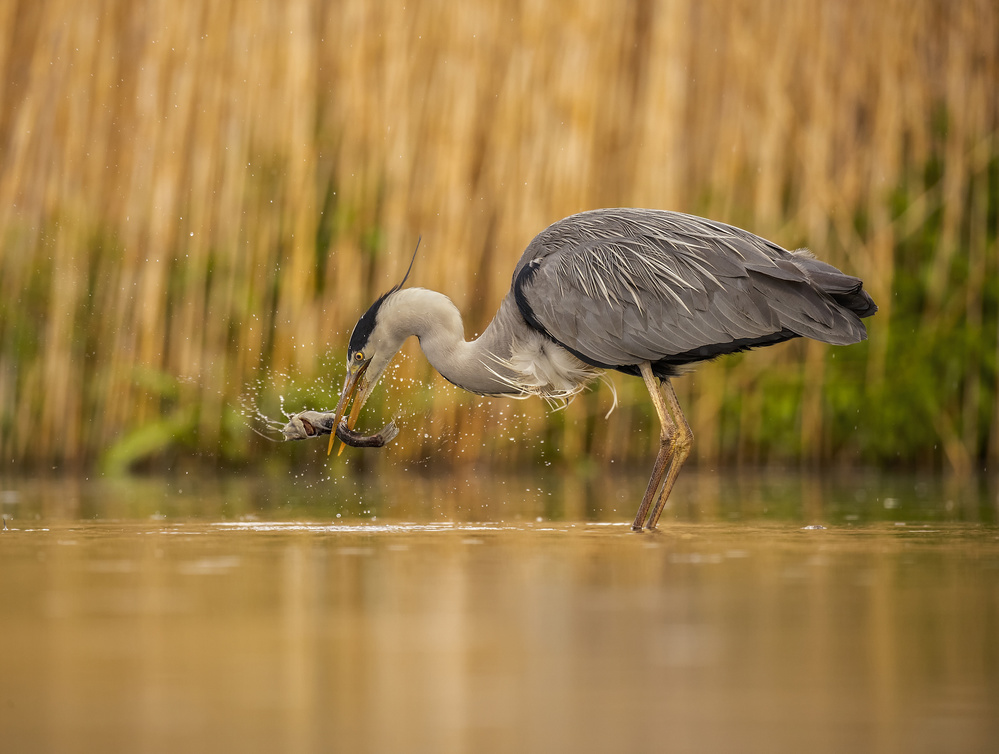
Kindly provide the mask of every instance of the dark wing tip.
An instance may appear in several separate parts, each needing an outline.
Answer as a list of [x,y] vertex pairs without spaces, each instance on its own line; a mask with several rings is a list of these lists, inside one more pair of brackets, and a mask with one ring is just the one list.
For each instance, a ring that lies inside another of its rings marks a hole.
[[835,267],[816,258],[808,252],[800,250],[793,252],[793,263],[806,274],[813,285],[828,295],[838,304],[862,318],[870,317],[878,311],[878,307],[863,286],[861,279],[845,273]]

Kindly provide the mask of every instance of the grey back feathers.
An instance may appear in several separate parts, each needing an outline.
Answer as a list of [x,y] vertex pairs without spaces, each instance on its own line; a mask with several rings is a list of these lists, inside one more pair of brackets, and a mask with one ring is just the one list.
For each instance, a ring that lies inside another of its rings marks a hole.
[[674,212],[639,209],[609,209],[580,213],[553,224],[531,242],[514,271],[512,293],[526,321],[588,364],[638,374],[637,364],[648,360],[659,377],[671,376],[686,364],[802,336],[834,344],[853,344],[867,337],[861,319],[878,311],[860,281],[802,251],[791,252],[746,231],[725,224]]

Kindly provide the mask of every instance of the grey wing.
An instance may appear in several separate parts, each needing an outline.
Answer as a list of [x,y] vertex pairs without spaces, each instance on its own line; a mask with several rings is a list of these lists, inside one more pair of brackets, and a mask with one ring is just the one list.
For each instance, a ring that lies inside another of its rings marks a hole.
[[[646,361],[679,365],[803,335],[832,343],[855,343],[867,334],[857,315],[838,304],[831,295],[812,284],[797,255],[740,229],[685,215],[647,210],[622,210],[587,213],[557,223],[534,239],[515,271],[514,294],[526,320],[588,363],[613,369]],[[840,288],[860,287],[860,281],[823,264],[824,274],[836,274]]]

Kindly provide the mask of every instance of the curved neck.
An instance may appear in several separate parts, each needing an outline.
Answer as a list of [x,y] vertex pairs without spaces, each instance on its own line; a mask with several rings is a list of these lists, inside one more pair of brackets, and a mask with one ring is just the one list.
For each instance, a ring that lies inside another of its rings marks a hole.
[[509,345],[503,346],[497,335],[506,302],[482,336],[470,342],[465,340],[461,315],[451,300],[441,293],[421,288],[407,288],[393,295],[391,304],[394,337],[398,339],[398,346],[411,335],[415,335],[430,364],[447,380],[468,391],[484,395],[500,395],[520,392],[511,386],[511,380],[515,375],[504,363],[509,356]]

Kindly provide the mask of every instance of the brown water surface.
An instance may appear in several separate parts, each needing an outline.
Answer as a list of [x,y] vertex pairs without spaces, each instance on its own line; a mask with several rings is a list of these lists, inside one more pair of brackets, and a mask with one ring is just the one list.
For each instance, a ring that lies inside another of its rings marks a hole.
[[633,534],[628,528],[637,482],[612,479],[581,484],[573,474],[553,481],[481,475],[431,480],[412,474],[388,480],[179,481],[102,482],[5,480],[0,486],[6,530],[0,532],[0,738],[2,751],[481,752],[987,752],[999,748],[999,546],[994,489],[982,482],[952,485],[933,479],[823,479],[799,476],[701,474],[685,475],[658,534]]

